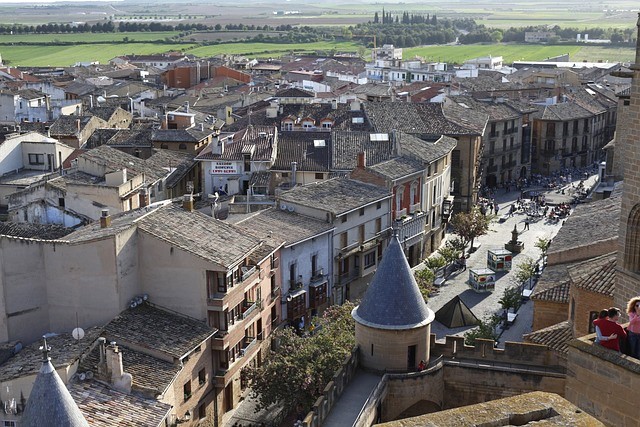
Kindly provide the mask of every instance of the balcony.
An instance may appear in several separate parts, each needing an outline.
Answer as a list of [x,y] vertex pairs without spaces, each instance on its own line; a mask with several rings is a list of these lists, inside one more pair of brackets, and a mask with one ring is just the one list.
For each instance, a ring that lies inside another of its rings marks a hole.
[[407,209],[405,208],[403,209],[397,210],[395,216],[397,218],[402,218],[402,217],[407,215]]
[[421,209],[421,205],[419,202],[411,205],[410,205],[409,209],[412,214]]
[[325,279],[324,270],[322,269],[320,269],[314,273],[310,279],[310,284],[312,284],[324,281]]
[[453,208],[452,203],[453,205],[453,199],[452,197],[444,200],[442,206],[441,216],[441,220],[446,223],[450,220]]
[[355,280],[360,277],[360,268],[358,267],[354,267],[353,269],[345,273],[341,274],[337,276],[337,284],[340,285],[345,285]]
[[423,235],[426,224],[427,215],[424,213],[415,213],[413,216],[402,221],[397,221],[399,225],[398,238],[401,243],[405,243],[410,246],[416,243],[416,240],[420,240],[422,235]]
[[257,341],[258,341],[256,337],[248,337],[246,335],[244,339],[243,339],[240,351],[240,356],[244,356],[256,345]]
[[304,285],[302,280],[302,276],[298,276],[300,277],[297,279],[290,279],[289,282],[289,291],[294,291],[300,289],[302,289]]
[[272,290],[270,295],[272,300],[275,300],[280,297],[281,293],[281,288],[279,287],[277,287]]
[[257,310],[260,306],[261,305],[259,301],[251,302],[253,301],[246,301],[243,303],[243,307],[242,309],[243,311],[240,317],[243,320],[247,319],[251,314],[253,312]]
[[255,266],[251,266],[241,267],[241,274],[240,278],[241,282],[243,282],[250,278],[252,274],[254,274],[257,270],[257,266],[253,265]]

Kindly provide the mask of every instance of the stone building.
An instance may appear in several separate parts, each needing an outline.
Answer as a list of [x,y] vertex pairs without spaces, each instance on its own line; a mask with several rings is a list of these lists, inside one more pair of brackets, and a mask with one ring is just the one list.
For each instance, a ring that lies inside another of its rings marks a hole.
[[360,304],[353,310],[352,315],[356,322],[356,342],[360,349],[359,357],[362,368],[385,372],[406,372],[415,370],[420,363],[428,363],[430,354],[430,325],[435,316],[424,300],[397,237],[393,236],[384,252],[375,274]]

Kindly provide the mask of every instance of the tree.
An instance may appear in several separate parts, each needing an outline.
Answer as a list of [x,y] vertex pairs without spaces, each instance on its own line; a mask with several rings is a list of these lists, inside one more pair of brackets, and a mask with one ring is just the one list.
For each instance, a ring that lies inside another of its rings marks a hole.
[[500,324],[501,320],[500,316],[494,314],[488,316],[481,320],[479,322],[477,327],[465,333],[464,336],[466,345],[475,346],[476,339],[488,339],[495,342],[500,337],[496,331],[496,327]]
[[536,240],[535,247],[541,250],[543,262],[546,258],[547,252],[549,247],[551,243],[551,239],[549,238],[544,238],[540,237],[537,241]]
[[445,245],[436,251],[445,259],[447,265],[451,264],[455,261],[460,257],[460,249],[456,248],[449,240]]
[[317,333],[307,337],[298,336],[292,327],[278,330],[273,334],[273,340],[278,343],[276,351],[270,351],[263,366],[259,368],[249,368],[247,374],[251,382],[252,392],[258,403],[258,409],[264,409],[276,403],[283,406],[287,412],[300,405],[308,410],[319,396],[343,361],[351,352],[355,344],[355,323],[350,313],[356,305],[348,301],[342,305],[329,307],[319,321],[320,326],[315,329]]
[[490,215],[483,215],[478,207],[474,207],[470,212],[462,212],[458,213],[452,218],[451,223],[454,233],[460,237],[466,245],[470,243],[471,247],[470,252],[472,251],[474,239],[487,233],[491,217]]
[[514,312],[517,311],[521,304],[522,300],[521,292],[519,287],[513,286],[512,287],[506,288],[502,297],[499,301],[500,304],[503,309],[508,311],[510,308],[514,308]]
[[378,24],[379,22],[379,18],[377,10],[374,15],[374,18],[373,22],[374,24]]
[[420,270],[419,270],[414,273],[415,278],[421,293],[425,301],[428,302],[429,296],[433,289],[433,285],[435,278],[435,272],[430,268],[425,268]]
[[534,276],[536,271],[537,265],[536,261],[529,257],[524,257],[515,267],[515,272],[514,277],[516,281],[520,284],[524,283],[530,280]]

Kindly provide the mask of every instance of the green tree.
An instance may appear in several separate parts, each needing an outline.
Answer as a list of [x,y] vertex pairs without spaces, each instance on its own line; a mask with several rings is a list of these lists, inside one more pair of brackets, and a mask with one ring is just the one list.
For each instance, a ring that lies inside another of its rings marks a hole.
[[470,212],[461,212],[454,215],[451,221],[451,225],[454,233],[458,235],[466,245],[470,244],[472,250],[474,239],[487,233],[492,215],[483,215],[478,207],[474,207]]
[[488,316],[481,320],[479,320],[478,326],[464,334],[465,344],[468,345],[475,346],[476,339],[487,339],[495,341],[499,338],[499,334],[496,331],[497,326],[500,324],[501,320],[500,316],[494,314]]
[[414,273],[415,278],[421,293],[426,303],[428,300],[430,295],[433,290],[433,285],[435,278],[435,272],[429,268],[426,268],[419,270]]
[[275,331],[272,338],[278,343],[276,351],[270,351],[263,366],[259,368],[251,368],[247,371],[251,384],[253,394],[257,399],[260,410],[276,403],[283,406],[287,412],[300,405],[306,410],[310,409],[315,400],[321,395],[324,388],[344,360],[351,352],[355,344],[355,323],[350,313],[356,305],[348,301],[344,304],[329,307],[319,321],[321,327],[315,328],[318,332],[308,337],[300,337],[291,327]]
[[529,257],[523,257],[520,261],[515,267],[514,276],[515,280],[520,284],[524,283],[531,279],[535,274],[537,263],[536,261]]
[[460,257],[460,250],[456,248],[448,242],[443,246],[436,251],[443,257],[446,262],[446,265],[450,265]]
[[549,248],[551,243],[551,239],[549,238],[541,238],[543,237],[539,238],[538,239],[535,244],[535,247],[541,250],[541,251],[543,262],[546,258],[547,252]]
[[511,308],[513,308],[514,312],[517,311],[520,306],[522,301],[521,292],[519,287],[513,286],[512,287],[506,288],[502,297],[499,301],[499,303],[503,309],[508,311]]

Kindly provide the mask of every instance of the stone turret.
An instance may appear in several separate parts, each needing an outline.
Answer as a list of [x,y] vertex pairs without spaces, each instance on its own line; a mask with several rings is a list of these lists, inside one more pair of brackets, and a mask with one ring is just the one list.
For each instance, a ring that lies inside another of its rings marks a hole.
[[394,236],[385,251],[379,266],[359,306],[353,310],[352,315],[356,322],[356,341],[360,349],[360,362],[363,367],[377,371],[405,372],[415,370],[421,360],[428,363],[430,350],[430,326],[435,317],[433,311],[428,308],[417,284],[397,237]]

